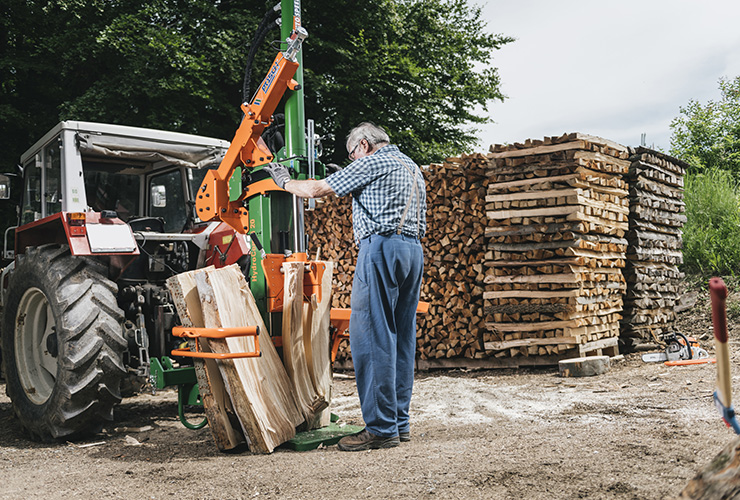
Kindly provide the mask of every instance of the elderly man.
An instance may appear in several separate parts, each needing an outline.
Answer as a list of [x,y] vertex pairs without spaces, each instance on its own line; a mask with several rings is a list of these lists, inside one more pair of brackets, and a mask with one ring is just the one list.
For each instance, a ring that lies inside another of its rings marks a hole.
[[418,166],[396,146],[391,144],[385,130],[366,121],[354,128],[348,136],[346,146],[352,164],[322,180],[292,180],[283,164],[271,164],[264,167],[280,187],[298,196],[315,198],[333,194],[344,196],[351,193],[353,197],[353,231],[359,250],[351,297],[350,342],[359,398],[366,427],[361,433],[343,438],[338,445],[342,451],[357,451],[398,446],[401,441],[410,441],[409,408],[413,385],[416,332],[416,311],[419,299],[423,267],[423,253],[420,241],[426,230],[426,191],[422,174]]

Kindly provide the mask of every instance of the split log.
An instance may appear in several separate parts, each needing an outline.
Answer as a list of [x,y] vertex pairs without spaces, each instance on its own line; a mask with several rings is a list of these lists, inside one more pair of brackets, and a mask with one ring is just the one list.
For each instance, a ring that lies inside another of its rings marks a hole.
[[283,360],[295,394],[299,408],[304,418],[307,429],[312,429],[317,427],[320,420],[320,412],[328,407],[328,402],[323,394],[318,394],[315,385],[312,380],[313,360],[307,358],[306,343],[303,336],[310,338],[311,334],[310,326],[313,318],[314,309],[310,304],[307,310],[308,325],[308,331],[304,331],[303,279],[305,271],[305,262],[285,262],[282,267],[284,274],[284,290],[282,328],[283,350]]
[[[223,451],[232,449],[245,442],[230,400],[226,391],[224,382],[215,360],[194,358],[194,367],[201,397],[210,431],[219,450]],[[195,271],[191,271],[171,277],[167,280],[166,285],[171,295],[182,326],[189,327],[205,327],[203,313],[194,277]],[[209,341],[202,338],[199,342],[200,351],[211,352]],[[195,340],[189,340],[190,348],[194,349]]]
[[610,367],[610,360],[609,356],[589,356],[585,357],[563,360],[559,361],[559,373],[561,377],[584,377],[602,374],[608,371]]
[[[236,264],[219,269],[196,272],[195,279],[203,310],[205,326],[210,328],[254,326],[259,327],[259,343],[262,355],[256,358],[246,358],[220,361],[219,366],[232,402],[251,450],[260,453],[271,453],[274,448],[295,436],[295,428],[303,422],[303,416],[298,408],[287,373],[273,345],[268,331],[263,322],[255,301],[241,271]],[[238,337],[211,341],[211,348],[216,352],[252,352],[255,347],[254,338]]]
[[[331,400],[333,378],[331,369],[330,350],[330,316],[332,296],[332,287],[334,263],[329,261],[319,261],[318,265],[325,266],[321,286],[321,302],[314,294],[310,299],[310,303],[304,307],[311,309],[311,315],[305,314],[306,319],[310,316],[310,321],[303,332],[309,332],[309,336],[304,334],[304,343],[306,354],[309,364],[311,380],[315,393],[324,399],[329,404]],[[324,427],[330,424],[331,413],[328,407],[318,414],[314,427]]]
[[729,442],[712,461],[706,466],[688,483],[679,496],[677,500],[701,500],[730,499],[740,497],[740,437],[736,437]]

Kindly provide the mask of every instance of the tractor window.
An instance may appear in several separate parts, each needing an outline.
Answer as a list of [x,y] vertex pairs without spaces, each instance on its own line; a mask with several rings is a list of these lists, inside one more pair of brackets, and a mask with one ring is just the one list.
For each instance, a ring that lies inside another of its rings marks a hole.
[[149,211],[148,215],[152,217],[160,217],[164,219],[165,232],[180,232],[186,224],[186,206],[184,196],[184,188],[182,180],[182,175],[180,170],[175,170],[169,172],[151,177],[149,181]]
[[59,142],[55,141],[47,147],[45,153],[45,164],[46,174],[44,194],[44,199],[46,206],[46,216],[60,212],[62,208],[61,197],[62,190],[61,181],[61,163]]
[[208,169],[204,168],[198,169],[192,169],[188,168],[190,169],[186,169],[187,176],[190,189],[190,194],[191,200],[195,201],[195,196],[201,185]]
[[[190,191],[189,195],[191,201],[195,202],[196,195],[202,183],[206,173],[209,170],[205,168],[195,169],[188,168],[186,170]],[[196,222],[200,221],[194,208],[193,209],[194,214]]]
[[132,167],[128,165],[109,164],[100,162],[83,161],[84,181],[87,200],[88,205],[95,211],[114,210],[122,220],[127,221],[131,216],[139,214],[140,187],[140,175],[121,172]]
[[21,220],[21,224],[26,224],[32,222],[41,218],[41,166],[40,157],[38,162],[34,159],[26,163],[24,170],[24,187]]

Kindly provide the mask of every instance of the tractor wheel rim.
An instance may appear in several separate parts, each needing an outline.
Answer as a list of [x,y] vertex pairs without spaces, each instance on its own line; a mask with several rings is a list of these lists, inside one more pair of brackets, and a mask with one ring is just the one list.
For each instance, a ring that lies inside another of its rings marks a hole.
[[57,361],[58,349],[54,355],[49,352],[50,336],[56,335],[56,325],[53,313],[47,297],[40,289],[33,287],[26,291],[20,301],[16,316],[15,327],[15,352],[16,364],[21,385],[30,401],[38,405],[45,403],[51,396],[57,376]]

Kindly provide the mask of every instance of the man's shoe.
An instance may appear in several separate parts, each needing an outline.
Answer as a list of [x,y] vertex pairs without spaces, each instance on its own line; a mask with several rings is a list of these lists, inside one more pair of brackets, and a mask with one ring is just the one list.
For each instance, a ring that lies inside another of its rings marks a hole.
[[411,439],[410,432],[400,432],[399,434],[399,438],[400,442],[407,442],[411,441]]
[[399,436],[387,437],[376,436],[365,429],[360,433],[342,438],[338,443],[338,448],[342,451],[363,451],[373,449],[390,448],[398,446],[400,443]]

